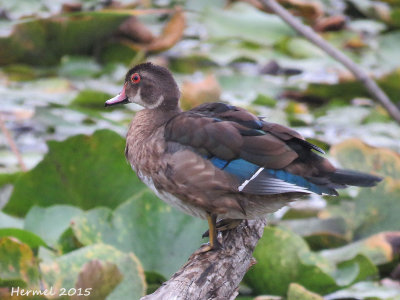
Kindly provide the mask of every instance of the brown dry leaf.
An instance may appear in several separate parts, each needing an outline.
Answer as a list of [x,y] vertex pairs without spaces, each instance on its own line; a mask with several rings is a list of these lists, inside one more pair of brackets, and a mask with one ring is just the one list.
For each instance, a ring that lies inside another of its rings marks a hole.
[[203,103],[210,102],[218,101],[221,93],[221,89],[219,84],[215,76],[211,74],[206,77],[202,81],[198,82],[184,82],[182,86],[182,92],[181,105],[184,110],[189,109],[194,107]]
[[[177,8],[169,21],[165,26],[160,36],[150,38],[147,34],[147,43],[145,38],[140,41],[136,39],[131,40],[134,35],[137,39],[138,33],[135,31],[142,31],[143,37],[145,36],[144,32],[149,30],[142,24],[140,25],[140,29],[134,28],[129,24],[124,26],[124,35],[131,38],[122,38],[121,42],[127,46],[137,51],[141,51],[158,52],[164,51],[170,48],[176,44],[182,37],[185,26],[185,19],[183,11],[181,8]],[[129,33],[127,32],[132,31]]]
[[316,21],[313,27],[315,31],[319,32],[336,31],[342,30],[346,23],[346,19],[345,16],[340,15],[337,15],[333,16],[323,17],[317,20]]
[[385,238],[387,242],[391,245],[394,255],[398,256],[400,253],[400,232],[386,232],[385,234]]
[[82,291],[84,294],[87,288],[91,289],[89,294],[83,297],[78,295],[73,296],[72,300],[80,299],[84,298],[88,300],[101,300],[105,299],[122,280],[123,276],[116,265],[108,262],[104,263],[96,259],[85,264],[79,274],[77,282],[75,288]]
[[311,21],[315,20],[323,16],[324,14],[323,9],[320,3],[304,0],[281,0],[277,1],[279,2],[284,6],[291,10],[294,15],[297,15],[307,19]]
[[291,99],[295,101],[307,103],[313,105],[321,105],[327,102],[327,100],[321,97],[310,95],[305,94],[303,93],[305,92],[288,90],[283,92],[279,97]]
[[140,22],[136,16],[132,16],[122,23],[118,29],[117,35],[120,35],[128,38],[134,42],[139,43],[147,44],[151,43],[154,39],[154,35],[152,33],[144,24]]
[[177,7],[176,11],[171,18],[164,28],[162,34],[146,47],[146,51],[163,51],[168,49],[175,45],[182,37],[186,24],[185,17],[182,9]]
[[381,252],[380,253],[385,256],[388,262],[392,261],[395,257],[396,253],[396,243],[399,243],[400,239],[400,232],[384,232],[372,236],[366,239],[364,244],[366,248],[372,253],[375,251]]
[[69,13],[82,11],[82,4],[80,3],[65,3],[62,5],[62,9],[61,12],[64,13]]
[[334,71],[336,73],[338,77],[338,81],[342,83],[343,82],[352,82],[356,80],[355,75],[350,71],[346,69],[338,69]]
[[[278,0],[279,3],[286,8],[291,11],[291,13],[297,16],[300,16],[308,20],[313,23],[316,20],[323,16],[324,12],[322,7],[320,3],[304,0]],[[248,3],[252,5],[258,9],[268,13],[272,13],[272,11],[268,9],[264,9],[263,5],[257,0],[229,0],[227,4],[233,3],[239,1]]]
[[354,49],[358,49],[363,48],[367,46],[361,38],[360,36],[357,36],[350,39],[345,43],[344,47],[347,48]]

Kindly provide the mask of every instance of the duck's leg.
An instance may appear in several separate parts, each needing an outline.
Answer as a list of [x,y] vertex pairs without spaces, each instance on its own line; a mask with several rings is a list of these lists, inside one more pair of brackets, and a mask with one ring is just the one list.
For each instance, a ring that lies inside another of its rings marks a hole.
[[[222,219],[216,223],[216,231],[218,232],[222,232],[230,230],[236,228],[242,221],[242,219]],[[202,236],[203,238],[209,236],[209,230],[207,230]]]
[[209,227],[208,234],[209,232],[209,243],[205,244],[198,250],[194,253],[197,254],[207,252],[211,250],[216,250],[222,248],[222,246],[217,239],[218,235],[216,227],[216,223],[217,215],[213,214],[207,213],[207,219]]
[[221,244],[218,241],[217,236],[218,238],[218,233],[216,227],[216,223],[217,215],[213,214],[207,214],[207,219],[209,227],[209,240],[210,250],[214,249],[218,249],[221,248]]

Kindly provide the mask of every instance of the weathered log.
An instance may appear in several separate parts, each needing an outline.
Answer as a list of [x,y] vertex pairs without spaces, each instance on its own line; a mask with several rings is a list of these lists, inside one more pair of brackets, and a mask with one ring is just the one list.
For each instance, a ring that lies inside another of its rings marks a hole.
[[258,241],[262,236],[264,228],[266,224],[266,219],[254,220],[243,221],[238,227],[223,234],[222,239],[223,249],[215,250],[204,253],[195,253],[189,258],[188,262],[157,290],[152,294],[145,296],[141,300],[171,299],[178,300],[213,299],[235,299],[238,293],[238,287],[245,274],[252,265],[256,263],[252,255],[255,247]]

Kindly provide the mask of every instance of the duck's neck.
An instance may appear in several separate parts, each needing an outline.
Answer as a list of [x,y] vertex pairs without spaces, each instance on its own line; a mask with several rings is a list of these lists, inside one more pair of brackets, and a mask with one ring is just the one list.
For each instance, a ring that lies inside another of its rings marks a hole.
[[152,154],[157,155],[156,152],[162,149],[154,149],[159,147],[159,145],[164,144],[163,127],[169,120],[181,112],[181,108],[177,107],[173,110],[149,109],[145,109],[137,112],[131,123],[127,134],[125,154],[132,166],[139,164],[144,161],[145,156],[149,158],[150,152],[155,152]]
[[180,113],[181,113],[181,109],[177,106],[176,109],[166,111],[159,109],[144,109],[138,112],[137,112],[130,125],[128,132],[128,136],[133,135],[136,139],[141,140],[147,138],[157,129],[164,124],[173,117]]

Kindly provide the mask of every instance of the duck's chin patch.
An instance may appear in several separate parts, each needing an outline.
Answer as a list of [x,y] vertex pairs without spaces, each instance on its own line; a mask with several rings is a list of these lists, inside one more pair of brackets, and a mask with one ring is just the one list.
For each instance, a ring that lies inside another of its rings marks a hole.
[[141,89],[139,88],[135,96],[131,100],[131,102],[135,103],[145,108],[150,109],[154,109],[158,107],[162,104],[164,100],[164,96],[162,95],[159,96],[154,102],[150,103],[144,100],[141,95]]
[[151,104],[147,104],[146,107],[150,109],[153,109],[158,107],[162,104],[164,100],[164,96],[162,95],[160,95],[158,99],[153,103]]

